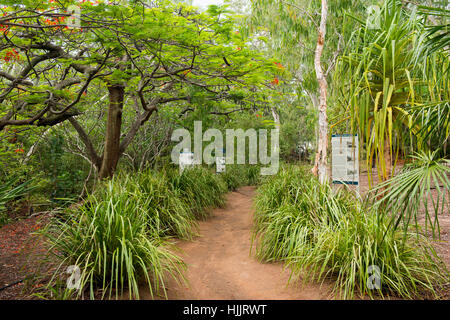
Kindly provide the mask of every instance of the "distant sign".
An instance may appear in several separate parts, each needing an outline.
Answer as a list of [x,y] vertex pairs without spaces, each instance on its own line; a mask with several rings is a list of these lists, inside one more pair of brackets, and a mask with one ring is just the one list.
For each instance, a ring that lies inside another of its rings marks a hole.
[[222,173],[226,171],[226,167],[225,163],[226,159],[225,157],[216,157],[216,173]]
[[334,184],[342,184],[359,185],[359,163],[358,136],[356,135],[345,134],[341,135],[332,135],[332,179]]
[[194,163],[194,155],[193,153],[188,151],[189,150],[184,150],[184,151],[180,153],[179,162],[179,169],[181,174],[184,170],[185,169],[189,167],[192,167]]

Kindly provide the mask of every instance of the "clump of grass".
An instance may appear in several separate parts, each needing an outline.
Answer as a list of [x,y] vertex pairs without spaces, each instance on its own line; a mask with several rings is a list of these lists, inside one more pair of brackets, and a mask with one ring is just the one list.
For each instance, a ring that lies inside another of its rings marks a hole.
[[168,179],[172,189],[191,211],[197,219],[202,219],[208,216],[207,208],[220,207],[225,204],[224,194],[227,192],[227,187],[223,180],[217,175],[207,168],[198,166],[184,170],[182,174],[180,174],[175,170],[167,172]]
[[7,209],[6,207],[7,203],[15,200],[24,196],[29,192],[35,188],[35,187],[31,185],[32,179],[22,183],[20,183],[20,178],[15,177],[0,186],[0,227],[4,225],[8,222]]
[[242,186],[251,185],[257,185],[260,180],[260,170],[259,166],[253,165],[243,165],[235,164],[233,165],[227,165],[225,172],[220,174],[221,177],[225,182],[227,184],[228,190],[233,191]]
[[191,211],[180,198],[176,190],[172,189],[166,176],[160,173],[148,170],[129,176],[119,177],[120,183],[124,184],[124,188],[128,190],[137,197],[144,199],[142,204],[147,216],[149,220],[148,224],[150,228],[153,228],[158,235],[162,237],[169,236],[175,236],[181,239],[190,239],[194,235],[193,231],[195,226],[194,215]]
[[261,177],[260,172],[261,168],[259,166],[255,165],[247,165],[246,167],[245,165],[246,171],[246,173],[247,183],[245,184],[253,186],[258,185],[261,181]]
[[220,175],[224,182],[226,183],[228,190],[233,191],[242,186],[246,184],[244,172],[244,169],[242,165],[227,165],[226,168],[225,172],[221,173]]
[[[170,169],[163,172],[146,171],[131,175],[117,174],[115,178],[102,184],[75,210],[57,218],[42,231],[48,239],[50,246],[50,252],[60,264],[46,288],[55,297],[64,298],[83,297],[87,290],[91,299],[97,298],[100,293],[101,298],[114,296],[119,298],[127,289],[131,298],[139,298],[139,282],[147,282],[151,294],[165,292],[164,284],[167,277],[173,277],[178,280],[183,279],[182,272],[184,265],[180,258],[173,254],[169,243],[164,240],[172,236],[188,239],[193,236],[196,224],[195,219],[207,217],[207,208],[225,205],[224,194],[228,191],[227,186],[220,176],[203,167],[196,167],[184,171],[180,176],[178,170]],[[80,268],[81,285],[78,290],[69,290],[61,280],[60,275],[65,273],[64,268],[74,264]]]
[[[55,285],[59,275],[64,273],[67,266],[74,265],[80,267],[80,288],[74,292],[76,298],[82,297],[88,289],[91,300],[95,298],[99,288],[103,299],[107,295],[111,297],[114,291],[116,298],[123,294],[124,290],[128,289],[130,297],[139,299],[139,282],[146,282],[152,295],[162,289],[165,293],[164,283],[168,275],[181,280],[181,273],[184,267],[182,261],[167,248],[168,244],[161,240],[158,227],[152,214],[148,209],[153,200],[142,196],[142,193],[127,188],[131,182],[115,179],[106,183],[104,190],[89,197],[85,203],[74,212],[68,214],[65,220],[55,220],[43,231],[50,243],[50,252],[61,262],[49,284],[49,288]],[[64,293],[65,298],[71,296]]]
[[[263,261],[281,260],[286,262],[296,276],[300,275],[307,281],[321,281],[330,277],[336,280],[334,289],[342,298],[352,298],[355,293],[366,294],[373,298],[375,294],[383,295],[387,293],[406,298],[411,298],[430,293],[436,296],[436,287],[448,281],[448,272],[430,244],[425,238],[409,233],[405,238],[403,232],[392,229],[384,214],[380,213],[381,207],[370,207],[345,190],[334,191],[329,185],[322,185],[304,169],[290,166],[283,169],[278,175],[268,179],[259,190],[256,205],[254,241],[257,240],[256,255]],[[381,286],[380,290],[372,290],[369,285],[370,266],[377,266],[380,270]]]

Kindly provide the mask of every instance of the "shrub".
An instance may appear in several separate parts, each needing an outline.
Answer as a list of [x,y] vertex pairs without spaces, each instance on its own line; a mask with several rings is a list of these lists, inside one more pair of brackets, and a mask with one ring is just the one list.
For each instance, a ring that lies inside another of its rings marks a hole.
[[224,182],[226,183],[228,190],[233,191],[245,184],[243,172],[242,168],[244,168],[240,165],[227,165],[226,168],[225,172],[221,173],[220,175]]
[[[51,247],[49,252],[55,256],[59,262],[59,266],[48,286],[49,290],[61,297],[70,298],[75,293],[77,298],[83,296],[85,290],[89,289],[91,299],[95,298],[96,289],[100,289],[103,297],[108,294],[110,298],[115,290],[116,298],[128,288],[130,298],[139,298],[139,281],[145,281],[148,285],[151,293],[158,292],[162,288],[165,294],[164,282],[167,275],[181,280],[181,272],[184,266],[181,260],[167,248],[169,244],[163,240],[170,236],[187,239],[194,235],[195,218],[206,216],[205,208],[223,205],[226,186],[220,177],[205,168],[197,167],[179,174],[177,170],[169,169],[163,174],[149,170],[132,175],[118,174],[110,181],[98,185],[96,189],[76,211],[69,212],[51,222],[43,232],[48,239]],[[64,290],[58,294],[59,274],[63,273],[60,268],[75,265],[81,269],[81,288],[75,292]]]
[[247,166],[246,167],[246,171],[247,185],[250,185],[254,186],[259,184],[261,180],[260,171],[260,167],[256,165],[249,165]]
[[227,165],[225,172],[220,174],[221,178],[225,181],[229,190],[233,191],[242,186],[249,185],[257,185],[260,180],[260,170],[259,166],[253,165],[242,165],[237,164],[233,165]]
[[192,237],[195,224],[193,213],[180,198],[175,190],[171,189],[167,177],[160,173],[148,170],[133,175],[118,177],[125,189],[132,193],[137,197],[141,199],[141,204],[146,211],[146,216],[150,219],[149,224],[159,236],[175,236],[182,239],[188,239]]
[[20,177],[18,178],[9,179],[11,180],[0,186],[0,227],[7,223],[9,219],[7,213],[7,204],[10,202],[23,197],[29,192],[35,188],[35,186],[31,186],[32,179],[22,183],[20,183]]
[[139,298],[139,289],[138,284],[142,279],[147,283],[152,295],[162,287],[167,276],[180,277],[183,265],[181,260],[166,248],[167,244],[159,238],[159,227],[154,225],[155,220],[148,208],[152,200],[144,197],[135,190],[128,190],[129,180],[124,185],[117,179],[107,183],[102,191],[91,196],[77,211],[69,214],[65,221],[55,220],[43,231],[51,245],[49,252],[55,255],[60,264],[49,284],[51,288],[56,282],[56,275],[61,274],[61,268],[76,264],[81,270],[81,286],[76,292],[77,297],[82,296],[88,287],[91,299],[95,298],[95,289],[101,288],[102,298],[107,294],[111,297],[114,289],[116,298],[123,293],[126,287],[129,291],[130,298]]
[[173,191],[175,193],[180,197],[195,216],[197,218],[206,218],[208,215],[206,209],[213,207],[219,207],[224,205],[225,201],[224,195],[227,190],[227,186],[221,178],[210,170],[206,168],[198,166],[184,170],[181,175],[177,170],[170,170],[166,171],[167,176]]
[[[329,185],[322,185],[303,168],[286,167],[278,175],[268,179],[259,190],[256,205],[254,241],[257,241],[256,253],[259,258],[266,261],[277,260],[285,261],[292,269],[295,275],[302,275],[305,280],[322,281],[328,277],[334,277],[336,281],[334,290],[344,298],[353,298],[355,291],[373,297],[375,292],[381,295],[388,293],[407,298],[418,296],[426,292],[436,295],[435,286],[448,282],[448,272],[427,240],[415,234],[408,233],[405,239],[403,231],[392,230],[388,220],[383,218],[380,207],[370,207],[345,190],[334,191]],[[381,290],[368,290],[369,266],[379,266],[381,273]]]

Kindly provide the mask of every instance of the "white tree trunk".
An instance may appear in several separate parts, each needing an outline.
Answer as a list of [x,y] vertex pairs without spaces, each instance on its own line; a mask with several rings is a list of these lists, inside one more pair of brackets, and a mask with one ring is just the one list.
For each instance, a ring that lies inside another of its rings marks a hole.
[[276,107],[272,107],[271,110],[275,125],[276,128],[279,129],[280,129],[280,122],[279,115],[276,109],[274,108]]
[[317,45],[315,53],[315,62],[314,60],[316,76],[319,84],[320,93],[319,104],[319,136],[315,164],[313,171],[314,174],[319,177],[319,181],[323,183],[327,182],[327,158],[328,136],[328,121],[326,112],[327,110],[327,82],[321,64],[321,58],[323,51],[324,43],[326,32],[326,24],[328,8],[327,5],[327,0],[321,0],[322,7],[321,10],[321,20],[318,32],[318,36]]

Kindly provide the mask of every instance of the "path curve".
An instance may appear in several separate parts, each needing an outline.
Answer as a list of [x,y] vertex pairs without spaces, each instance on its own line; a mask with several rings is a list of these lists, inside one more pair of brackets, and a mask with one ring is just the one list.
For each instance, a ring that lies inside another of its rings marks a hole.
[[169,299],[201,300],[205,299],[218,300],[233,300],[237,299],[248,300],[268,299],[275,300],[304,299],[327,299],[331,298],[329,287],[316,285],[291,284],[287,286],[289,272],[279,263],[260,263],[250,252],[253,207],[254,187],[244,187],[228,194],[225,208],[213,210],[210,218],[199,223],[199,236],[192,241],[178,241],[177,246],[182,250],[180,255],[186,263],[188,268],[185,274],[189,283],[188,287],[179,284],[172,280],[167,283],[167,294]]

